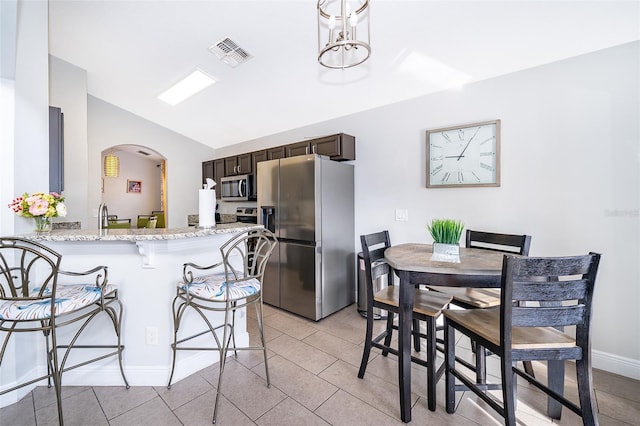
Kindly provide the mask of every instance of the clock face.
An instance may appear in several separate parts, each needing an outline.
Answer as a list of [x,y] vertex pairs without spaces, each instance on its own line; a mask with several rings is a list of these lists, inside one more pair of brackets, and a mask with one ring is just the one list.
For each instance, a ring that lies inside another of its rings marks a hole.
[[500,120],[427,131],[427,188],[446,187],[493,186],[500,186],[499,173],[499,142]]

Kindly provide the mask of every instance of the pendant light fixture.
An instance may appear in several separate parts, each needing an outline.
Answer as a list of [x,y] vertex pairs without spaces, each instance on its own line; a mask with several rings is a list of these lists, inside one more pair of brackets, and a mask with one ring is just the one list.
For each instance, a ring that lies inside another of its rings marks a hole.
[[112,149],[110,153],[105,156],[104,161],[104,173],[105,177],[118,177],[119,173],[119,158],[114,153]]
[[369,11],[369,0],[355,0],[350,2],[346,0],[318,0],[317,6],[318,16],[318,62],[323,66],[334,69],[343,69],[353,67],[362,63],[368,59],[371,53],[370,40]]

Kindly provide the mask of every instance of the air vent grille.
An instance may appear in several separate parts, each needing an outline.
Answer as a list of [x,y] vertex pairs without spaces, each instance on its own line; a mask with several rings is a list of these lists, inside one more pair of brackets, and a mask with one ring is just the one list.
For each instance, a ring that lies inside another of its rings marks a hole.
[[217,42],[209,47],[208,50],[215,54],[222,62],[234,68],[252,58],[252,57],[246,50],[242,48],[234,41],[227,37]]

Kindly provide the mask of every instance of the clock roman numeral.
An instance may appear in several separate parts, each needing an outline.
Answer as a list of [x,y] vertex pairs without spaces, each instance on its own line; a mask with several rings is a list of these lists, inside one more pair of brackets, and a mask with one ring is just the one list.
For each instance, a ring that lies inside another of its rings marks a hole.
[[491,166],[487,164],[481,162],[480,164],[480,168],[481,167],[485,169],[490,171],[494,171],[494,167]]
[[479,145],[482,145],[489,141],[493,140],[494,138],[495,140],[495,136],[492,136],[488,138],[481,142]]

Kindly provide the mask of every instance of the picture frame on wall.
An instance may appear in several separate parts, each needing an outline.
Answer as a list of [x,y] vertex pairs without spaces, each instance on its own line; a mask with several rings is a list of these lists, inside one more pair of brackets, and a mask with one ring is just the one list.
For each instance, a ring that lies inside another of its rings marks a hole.
[[137,194],[141,193],[141,186],[142,182],[138,180],[127,180],[127,193],[137,193]]

